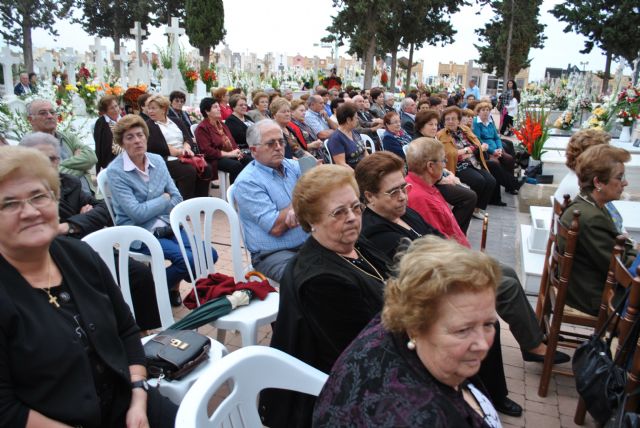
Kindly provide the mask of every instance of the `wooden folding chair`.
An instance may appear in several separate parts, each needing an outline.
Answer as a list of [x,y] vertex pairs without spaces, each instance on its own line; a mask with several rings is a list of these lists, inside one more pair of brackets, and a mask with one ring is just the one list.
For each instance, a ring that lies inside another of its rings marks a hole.
[[[612,354],[616,356],[621,353],[619,357],[620,364],[624,364],[627,359],[627,350],[621,348],[629,332],[640,311],[640,276],[633,277],[624,265],[622,258],[626,238],[621,234],[616,239],[604,288],[597,324],[594,330],[599,330],[606,321],[608,317],[615,309],[615,304],[613,300],[616,290],[622,287],[626,289],[631,288],[626,309],[618,324],[618,342],[616,352]],[[634,357],[634,365],[638,370],[634,373],[629,371],[626,391],[631,392],[638,387],[640,376],[640,353],[636,350]],[[580,398],[576,410],[574,421],[577,425],[582,425],[585,419],[586,409],[584,401]]]
[[552,195],[552,203],[553,205],[552,216],[550,224],[550,230],[545,255],[545,260],[539,290],[536,307],[536,317],[541,321],[542,311],[542,303],[544,299],[548,283],[549,268],[549,264],[548,262],[551,256],[551,251],[556,238],[555,233],[556,229],[555,225],[558,220],[564,211],[568,206],[570,202],[570,195],[566,194],[563,197],[563,204],[559,203]]
[[[544,398],[547,394],[551,373],[573,376],[573,371],[554,367],[554,357],[558,346],[574,348],[584,341],[588,339],[589,335],[578,332],[573,329],[563,329],[563,324],[595,328],[598,318],[576,310],[565,305],[573,264],[574,255],[579,233],[579,220],[580,212],[576,209],[573,213],[569,228],[556,220],[555,231],[550,229],[550,239],[552,240],[551,257],[545,261],[548,271],[546,284],[541,284],[545,289],[539,321],[542,330],[547,336],[547,347],[539,386],[538,395]],[[558,243],[558,238],[564,238],[564,249],[560,249]]]

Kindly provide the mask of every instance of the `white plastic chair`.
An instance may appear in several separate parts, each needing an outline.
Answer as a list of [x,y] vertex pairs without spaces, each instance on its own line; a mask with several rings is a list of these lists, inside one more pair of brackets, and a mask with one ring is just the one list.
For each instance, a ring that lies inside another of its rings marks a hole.
[[328,155],[329,163],[331,164],[335,163],[333,161],[332,155],[329,149],[328,143],[328,139],[325,139],[323,143],[325,149]]
[[218,170],[218,177],[220,193],[220,199],[227,201],[227,190],[231,184],[230,179],[230,174],[227,172],[222,171]]
[[381,144],[382,150],[385,150],[383,140],[386,129],[382,128],[380,128],[376,130],[376,132],[377,134]]
[[197,122],[196,124],[192,124],[190,127],[191,135],[192,133],[193,137],[195,142],[195,131],[198,126]]
[[361,138],[371,151],[371,153],[375,153],[376,149],[374,142],[372,139],[372,138],[365,134],[360,134]]
[[[108,267],[114,279],[119,285],[125,301],[134,315],[129,282],[128,270],[131,243],[138,240],[148,247],[151,255],[150,260],[151,269],[154,281],[156,298],[162,329],[166,329],[175,322],[168,296],[163,251],[158,241],[148,230],[135,226],[117,226],[93,232],[83,238],[100,256]],[[222,343],[209,338],[211,343],[208,361],[178,381],[150,379],[149,384],[155,387],[159,382],[160,392],[174,403],[179,404],[189,389],[208,367],[216,364],[228,352]],[[114,248],[118,250],[118,267],[119,277],[116,273],[114,255]],[[143,344],[151,339],[154,335],[142,338]]]
[[97,176],[97,183],[99,192],[103,195],[103,199],[106,206],[111,217],[113,224],[116,224],[116,218],[113,209],[112,202],[112,194],[108,182],[107,173],[106,169],[102,169]]
[[[273,388],[290,390],[317,396],[329,377],[324,373],[297,359],[281,351],[270,347],[250,346],[238,350],[224,357],[215,368],[204,373],[188,393],[179,408],[176,419],[176,428],[234,427],[263,427],[257,408],[257,398],[260,391],[266,388]],[[230,380],[234,383],[231,392],[220,404],[209,418],[207,406],[214,393],[223,385]]]
[[[188,272],[195,291],[196,280],[207,276],[211,273],[215,273],[215,268],[211,251],[212,225],[215,212],[219,210],[225,213],[229,221],[231,242],[231,247],[234,281],[239,282],[245,281],[245,274],[248,270],[243,265],[241,245],[241,230],[237,213],[228,202],[218,198],[200,197],[181,202],[170,213],[170,223],[181,249],[183,257],[186,261],[186,250],[180,231],[181,226],[188,238],[194,261],[194,270],[192,271],[190,264],[186,263]],[[218,330],[218,340],[224,343],[224,330],[238,330],[241,334],[243,346],[253,345],[257,343],[257,331],[259,326],[274,322],[277,316],[279,304],[279,293],[269,293],[264,301],[254,300],[248,305],[237,308],[212,323]]]

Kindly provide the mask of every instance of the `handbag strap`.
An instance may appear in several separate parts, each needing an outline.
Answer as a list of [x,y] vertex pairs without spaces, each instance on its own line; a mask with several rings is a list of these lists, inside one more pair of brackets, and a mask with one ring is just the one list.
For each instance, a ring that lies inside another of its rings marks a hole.
[[623,297],[615,308],[609,316],[605,322],[595,334],[593,339],[599,339],[604,333],[614,317],[618,317],[617,318],[614,325],[614,332],[617,327],[620,317],[620,313],[624,307],[625,303],[626,303],[632,287],[628,287],[625,291],[625,293]]
[[[640,315],[638,315],[634,321],[631,328],[630,328],[628,333],[623,342],[617,355],[615,356],[614,363],[619,363],[620,356],[626,351],[629,344],[633,345],[637,340],[637,338],[640,326]],[[627,353],[627,360],[633,356],[633,353]],[[634,338],[634,340],[630,339]]]

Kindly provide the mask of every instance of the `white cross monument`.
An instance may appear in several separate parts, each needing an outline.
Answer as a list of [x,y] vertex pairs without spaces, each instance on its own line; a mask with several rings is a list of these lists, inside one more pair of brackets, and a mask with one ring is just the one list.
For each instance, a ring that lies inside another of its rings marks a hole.
[[49,52],[45,52],[40,58],[37,63],[39,69],[40,75],[46,81],[50,83],[52,74],[55,64],[52,54]]
[[65,70],[67,74],[68,82],[71,85],[76,86],[76,77],[75,68],[77,61],[77,57],[73,48],[68,47],[64,50],[61,58],[65,66]]
[[104,58],[103,54],[107,51],[106,50],[105,46],[101,46],[101,38],[96,36],[94,40],[94,45],[89,46],[94,53],[95,54],[96,74],[98,81],[103,82],[103,74]]
[[13,83],[12,65],[21,63],[18,57],[14,56],[9,46],[6,44],[0,52],[0,64],[2,64],[3,70],[4,83],[5,91],[5,96],[13,96]]
[[179,49],[179,39],[180,35],[185,34],[185,30],[179,27],[179,18],[175,17],[171,17],[171,25],[165,28],[165,33],[171,38],[172,60],[172,67],[169,73],[169,78],[167,82],[168,87],[162,87],[162,92],[167,95],[174,90],[181,90],[186,92],[186,88],[178,67],[179,58],[180,54]]
[[113,56],[113,60],[119,61],[119,66],[120,82],[122,87],[125,88],[127,87],[127,79],[128,77],[126,69],[128,64],[128,54],[127,49],[123,41],[122,43],[121,41],[120,46],[119,54]]

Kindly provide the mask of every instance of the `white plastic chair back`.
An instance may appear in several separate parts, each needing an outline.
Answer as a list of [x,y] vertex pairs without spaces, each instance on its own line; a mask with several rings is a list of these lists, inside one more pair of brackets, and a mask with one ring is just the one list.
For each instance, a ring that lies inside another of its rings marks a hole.
[[108,182],[107,172],[106,169],[102,169],[98,174],[97,177],[98,191],[103,195],[103,199],[106,206],[113,222],[113,224],[116,224],[116,218],[113,209],[112,202],[112,194]]
[[194,142],[195,140],[195,133],[196,129],[198,126],[198,124],[192,124],[190,127],[191,134],[194,136]]
[[409,146],[409,144],[406,144],[402,146],[402,149],[405,155],[406,158],[408,148]]
[[[250,346],[239,349],[221,359],[215,367],[203,374],[187,393],[179,408],[176,419],[176,428],[232,427],[237,428],[243,427],[252,428],[262,426],[256,403],[257,396],[264,388],[275,388],[296,391],[317,396],[328,378],[326,374],[283,352],[273,348],[261,346]],[[220,404],[209,418],[207,406],[214,393],[230,379],[234,383],[230,393]]]
[[[151,233],[144,229],[136,226],[114,226],[91,233],[83,238],[102,258],[110,270],[115,280],[119,285],[125,301],[134,314],[129,281],[129,258],[131,254],[130,247],[133,241],[140,241],[150,249],[150,264],[155,286],[155,292],[162,329],[169,327],[174,321],[171,306],[169,300],[163,251],[158,241]],[[116,274],[116,267],[114,257],[114,249],[119,250],[118,261],[119,278]]]
[[360,134],[361,138],[371,151],[371,153],[375,153],[376,149],[375,145],[372,139],[372,138],[365,134]]
[[329,149],[328,143],[328,139],[325,139],[323,143],[328,156],[327,155],[330,164],[331,164],[335,163],[333,161],[332,155]]
[[[233,195],[234,187],[233,183],[227,190],[227,201],[230,205],[236,212],[239,215],[238,207]],[[250,261],[251,259],[249,252],[246,245],[244,229],[242,228],[242,224],[243,223],[239,222],[241,238],[241,245],[244,251],[247,260]],[[245,270],[253,270],[252,266],[248,266]]]
[[382,128],[378,129],[377,128],[376,132],[380,141],[382,149],[383,150],[385,150],[383,140],[386,129]]
[[218,170],[218,176],[220,195],[220,199],[227,201],[227,190],[231,184],[230,175],[228,172],[226,172]]

